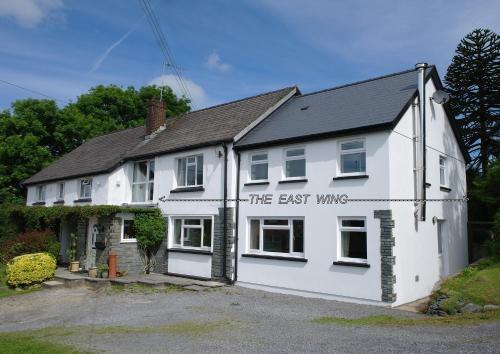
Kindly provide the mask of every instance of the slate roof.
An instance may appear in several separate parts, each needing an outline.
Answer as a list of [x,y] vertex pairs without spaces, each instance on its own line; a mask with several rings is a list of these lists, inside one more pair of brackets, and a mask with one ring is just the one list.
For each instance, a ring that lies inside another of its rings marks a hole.
[[[397,122],[417,93],[417,70],[408,70],[402,72],[333,88],[313,93],[295,96],[258,125],[235,144],[237,148],[249,147],[287,141],[299,138],[302,139],[351,132],[356,129],[383,128],[390,127]],[[426,72],[427,78],[436,69],[431,65]]]
[[124,130],[108,134],[91,139],[23,182],[24,185],[94,175],[108,172],[114,169],[124,160],[156,155],[186,149],[231,141],[236,135],[269,109],[297,88],[295,86],[286,88],[191,112],[167,119],[166,129],[160,132],[150,139],[144,140],[145,130],[144,126]]

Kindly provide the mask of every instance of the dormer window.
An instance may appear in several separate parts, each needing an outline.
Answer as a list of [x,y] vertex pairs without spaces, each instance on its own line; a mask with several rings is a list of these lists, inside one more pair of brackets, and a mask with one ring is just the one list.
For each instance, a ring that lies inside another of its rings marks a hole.
[[203,155],[196,155],[180,158],[177,161],[177,185],[181,187],[186,187],[203,186]]
[[86,179],[81,179],[80,182],[79,198],[82,199],[90,199],[92,194],[92,178],[84,178]]
[[150,202],[153,200],[154,188],[154,183],[155,165],[154,161],[142,161],[134,163],[133,171],[132,188],[132,202],[137,203],[141,203]]

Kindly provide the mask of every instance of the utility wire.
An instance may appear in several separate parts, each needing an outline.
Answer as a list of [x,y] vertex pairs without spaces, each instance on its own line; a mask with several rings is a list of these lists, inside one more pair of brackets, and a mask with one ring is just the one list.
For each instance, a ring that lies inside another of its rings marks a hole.
[[181,74],[179,69],[175,63],[174,57],[159,23],[155,13],[149,1],[150,0],[139,0],[141,6],[145,14],[149,24],[152,30],[160,49],[167,60],[167,66],[172,69],[175,78],[180,88],[183,92],[186,97],[190,99],[192,105],[194,106],[192,97],[190,92]]
[[26,91],[29,92],[48,98],[66,104],[71,102],[67,100],[62,100],[45,94],[38,91],[33,90],[14,83],[1,79],[0,78],[0,82],[7,84]]

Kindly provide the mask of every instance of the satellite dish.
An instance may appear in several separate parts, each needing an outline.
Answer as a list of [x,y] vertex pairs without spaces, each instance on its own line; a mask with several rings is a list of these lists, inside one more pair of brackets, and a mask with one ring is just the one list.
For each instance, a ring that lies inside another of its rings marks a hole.
[[442,90],[436,90],[432,96],[432,100],[436,102],[438,104],[443,104],[449,101],[450,97],[450,95],[446,92]]

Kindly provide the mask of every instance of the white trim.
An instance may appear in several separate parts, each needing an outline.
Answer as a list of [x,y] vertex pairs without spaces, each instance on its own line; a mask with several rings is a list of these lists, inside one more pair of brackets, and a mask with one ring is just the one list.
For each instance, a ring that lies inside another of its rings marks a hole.
[[[338,219],[338,225],[337,229],[338,233],[337,240],[337,261],[351,262],[355,263],[368,264],[368,242],[367,221],[366,217],[362,216],[340,216],[336,219]],[[366,259],[361,258],[357,258],[343,257],[342,254],[342,231],[364,232],[366,236],[366,255],[367,253]],[[356,227],[342,226],[342,220],[360,220],[364,221],[364,227]]]
[[[214,231],[214,215],[169,215],[169,221],[168,242],[169,248],[174,248],[209,251],[213,251]],[[184,237],[184,227],[186,226],[188,228],[197,228],[201,229],[201,247],[185,246],[183,245]],[[210,239],[211,237],[210,247],[203,246],[204,236],[204,225],[203,220],[211,220],[211,232]],[[175,236],[175,220],[181,220],[181,244],[176,244],[174,240]],[[200,225],[185,225],[183,221],[186,219],[196,219],[200,220]]]
[[[340,177],[357,176],[362,176],[367,175],[367,161],[366,150],[367,152],[366,145],[366,137],[352,137],[350,138],[342,139],[338,141],[338,147],[337,172],[336,176]],[[344,173],[342,171],[342,155],[354,154],[355,153],[359,153],[364,151],[365,155],[365,171]],[[359,148],[355,149],[347,150],[348,152],[343,153],[342,144],[352,142],[357,142],[359,141],[363,142],[363,148]]]
[[[249,167],[247,173],[248,173],[247,180],[250,183],[268,182],[269,176],[269,155],[268,151],[264,150],[262,150],[257,152],[253,152],[248,155],[249,157]],[[267,166],[267,178],[265,179],[252,179],[252,167],[255,163],[255,165],[262,164],[266,164]],[[253,163],[252,157],[258,155],[262,155],[265,154],[267,159],[254,162]]]
[[[439,157],[439,179],[440,187],[442,187],[449,188],[448,177],[448,167],[447,157],[443,155],[440,154]],[[443,171],[443,175],[444,183],[441,183],[441,171]],[[443,164],[441,164],[441,161],[443,161]]]
[[261,122],[277,109],[286,102],[297,93],[297,88],[296,86],[292,88],[291,92],[284,97],[274,105],[268,109],[255,120],[237,134],[233,139],[234,142],[236,142],[242,138],[250,131]]
[[[306,178],[307,172],[307,165],[306,150],[305,146],[294,146],[292,147],[288,147],[283,149],[283,155],[282,176],[282,180],[295,180],[302,179]],[[290,177],[286,176],[286,165],[288,161],[294,161],[297,160],[304,160],[304,175],[300,176]],[[293,150],[303,150],[303,155],[289,157],[287,156],[287,152]]]

